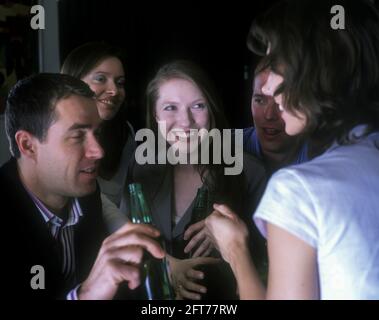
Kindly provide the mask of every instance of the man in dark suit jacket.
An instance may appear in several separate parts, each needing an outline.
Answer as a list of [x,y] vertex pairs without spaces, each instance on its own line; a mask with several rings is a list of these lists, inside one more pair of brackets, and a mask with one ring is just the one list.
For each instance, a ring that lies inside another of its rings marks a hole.
[[[72,281],[66,282],[61,271],[62,260],[60,244],[54,238],[46,227],[46,223],[32,199],[23,186],[17,171],[17,161],[13,158],[0,169],[1,183],[4,199],[7,203],[7,210],[2,210],[5,220],[11,223],[6,225],[14,225],[21,232],[11,241],[11,248],[18,248],[18,250],[9,252],[12,258],[6,261],[13,276],[6,279],[11,281],[10,288],[17,289],[15,295],[24,294],[44,298],[65,297],[61,295],[68,292],[76,286]],[[98,251],[106,235],[104,224],[102,220],[101,205],[98,188],[95,193],[79,199],[79,203],[82,210],[83,216],[75,228],[74,238],[75,256],[77,263],[77,281],[82,282],[89,273]],[[32,278],[31,267],[36,265],[45,267],[45,290],[32,290],[30,283]]]
[[121,283],[128,282],[129,288],[133,289],[139,285],[139,266],[145,249],[158,258],[163,257],[164,252],[152,238],[158,236],[158,231],[148,226],[128,224],[107,238],[102,217],[99,190],[96,180],[98,164],[104,153],[97,140],[101,121],[98,114],[92,91],[84,82],[66,75],[52,74],[40,74],[18,82],[9,94],[5,113],[6,131],[13,159],[0,168],[0,197],[3,230],[9,228],[13,232],[11,237],[4,238],[2,256],[3,291],[8,297],[88,299],[110,299],[114,297]]

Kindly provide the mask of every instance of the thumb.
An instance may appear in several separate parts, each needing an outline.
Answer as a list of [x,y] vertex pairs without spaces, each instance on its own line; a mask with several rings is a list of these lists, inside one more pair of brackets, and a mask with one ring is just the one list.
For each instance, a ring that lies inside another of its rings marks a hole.
[[209,257],[199,257],[194,259],[196,260],[194,261],[196,264],[197,265],[216,264],[221,262],[223,260],[219,258]]
[[224,216],[225,216],[231,219],[235,218],[236,215],[235,214],[229,207],[223,204],[214,204],[214,209],[216,210]]

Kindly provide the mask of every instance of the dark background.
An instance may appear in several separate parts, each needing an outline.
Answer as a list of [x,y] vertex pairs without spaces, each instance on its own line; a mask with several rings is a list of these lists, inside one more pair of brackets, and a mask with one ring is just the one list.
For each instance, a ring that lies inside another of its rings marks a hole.
[[7,0],[0,0],[0,13],[2,17],[0,20],[0,116],[4,111],[6,98],[11,87],[15,84],[17,80],[24,78],[34,72],[38,71],[38,57],[37,53],[38,37],[36,32],[32,32],[30,25],[30,10],[31,0],[19,0],[15,1]]
[[210,2],[196,3],[192,1],[163,2],[158,5],[150,1],[138,2],[111,0],[61,0],[59,4],[60,20],[60,45],[62,61],[73,48],[87,41],[104,40],[111,44],[125,48],[127,55],[127,75],[128,81],[127,92],[129,100],[129,116],[132,123],[138,128],[142,126],[144,117],[143,96],[147,83],[162,64],[171,60],[181,58],[190,59],[201,65],[208,73],[215,83],[224,102],[224,109],[232,127],[242,127],[252,124],[250,109],[251,79],[247,77],[251,72],[251,61],[253,56],[246,47],[246,37],[251,23],[255,15],[269,6],[272,1],[229,2],[222,3]]
[[[137,130],[144,125],[144,113],[143,102],[144,92],[147,84],[159,67],[170,60],[183,58],[193,60],[205,69],[215,83],[224,104],[224,108],[231,127],[240,128],[252,125],[250,106],[252,73],[258,58],[248,51],[246,44],[247,33],[254,18],[278,0],[263,0],[211,2],[178,1],[174,2],[162,1],[158,3],[153,1],[91,0],[59,0],[60,57],[62,62],[71,50],[87,41],[104,41],[125,49],[127,57],[127,88],[129,119]],[[15,67],[19,78],[38,70],[36,32],[29,27],[30,17],[8,18],[7,23],[0,23],[1,41],[12,41],[12,45],[8,60],[12,62],[11,68]],[[22,3],[26,5],[36,4],[38,0],[0,0],[0,4],[7,5],[14,3]],[[378,6],[379,0],[374,0]],[[13,53],[23,52],[19,55]]]

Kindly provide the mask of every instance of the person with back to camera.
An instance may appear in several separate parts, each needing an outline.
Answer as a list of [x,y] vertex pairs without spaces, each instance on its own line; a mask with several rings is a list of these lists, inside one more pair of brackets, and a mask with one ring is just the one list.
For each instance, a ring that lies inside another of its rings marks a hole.
[[287,134],[292,135],[303,133],[309,137],[311,149],[319,155],[309,162],[279,170],[273,175],[254,216],[255,223],[267,238],[269,257],[269,277],[267,290],[262,286],[256,274],[254,263],[247,250],[247,228],[228,206],[215,206],[215,211],[206,221],[208,235],[212,238],[225,260],[229,262],[236,276],[242,299],[379,299],[379,196],[379,91],[379,13],[370,1],[341,0],[337,3],[343,7],[345,14],[345,29],[333,29],[330,24],[333,1],[292,0],[279,2],[253,24],[248,41],[254,52],[265,54],[265,63],[270,69],[268,80],[263,89],[266,94],[273,95],[280,109]]

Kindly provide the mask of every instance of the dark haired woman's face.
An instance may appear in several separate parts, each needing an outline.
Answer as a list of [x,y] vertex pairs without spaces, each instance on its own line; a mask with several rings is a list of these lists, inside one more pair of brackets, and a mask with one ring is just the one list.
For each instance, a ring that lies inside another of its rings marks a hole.
[[88,74],[81,79],[86,82],[95,93],[95,95],[98,111],[102,120],[110,120],[115,116],[125,99],[125,73],[121,61],[115,57],[111,57],[105,59],[93,69]]
[[306,115],[298,111],[289,111],[284,105],[283,100],[283,95],[281,94],[274,96],[276,90],[283,81],[283,77],[280,75],[270,71],[266,82],[262,88],[262,92],[266,95],[274,97],[276,104],[278,104],[279,109],[281,112],[281,116],[285,123],[285,130],[288,135],[293,136],[302,133],[306,125]]

